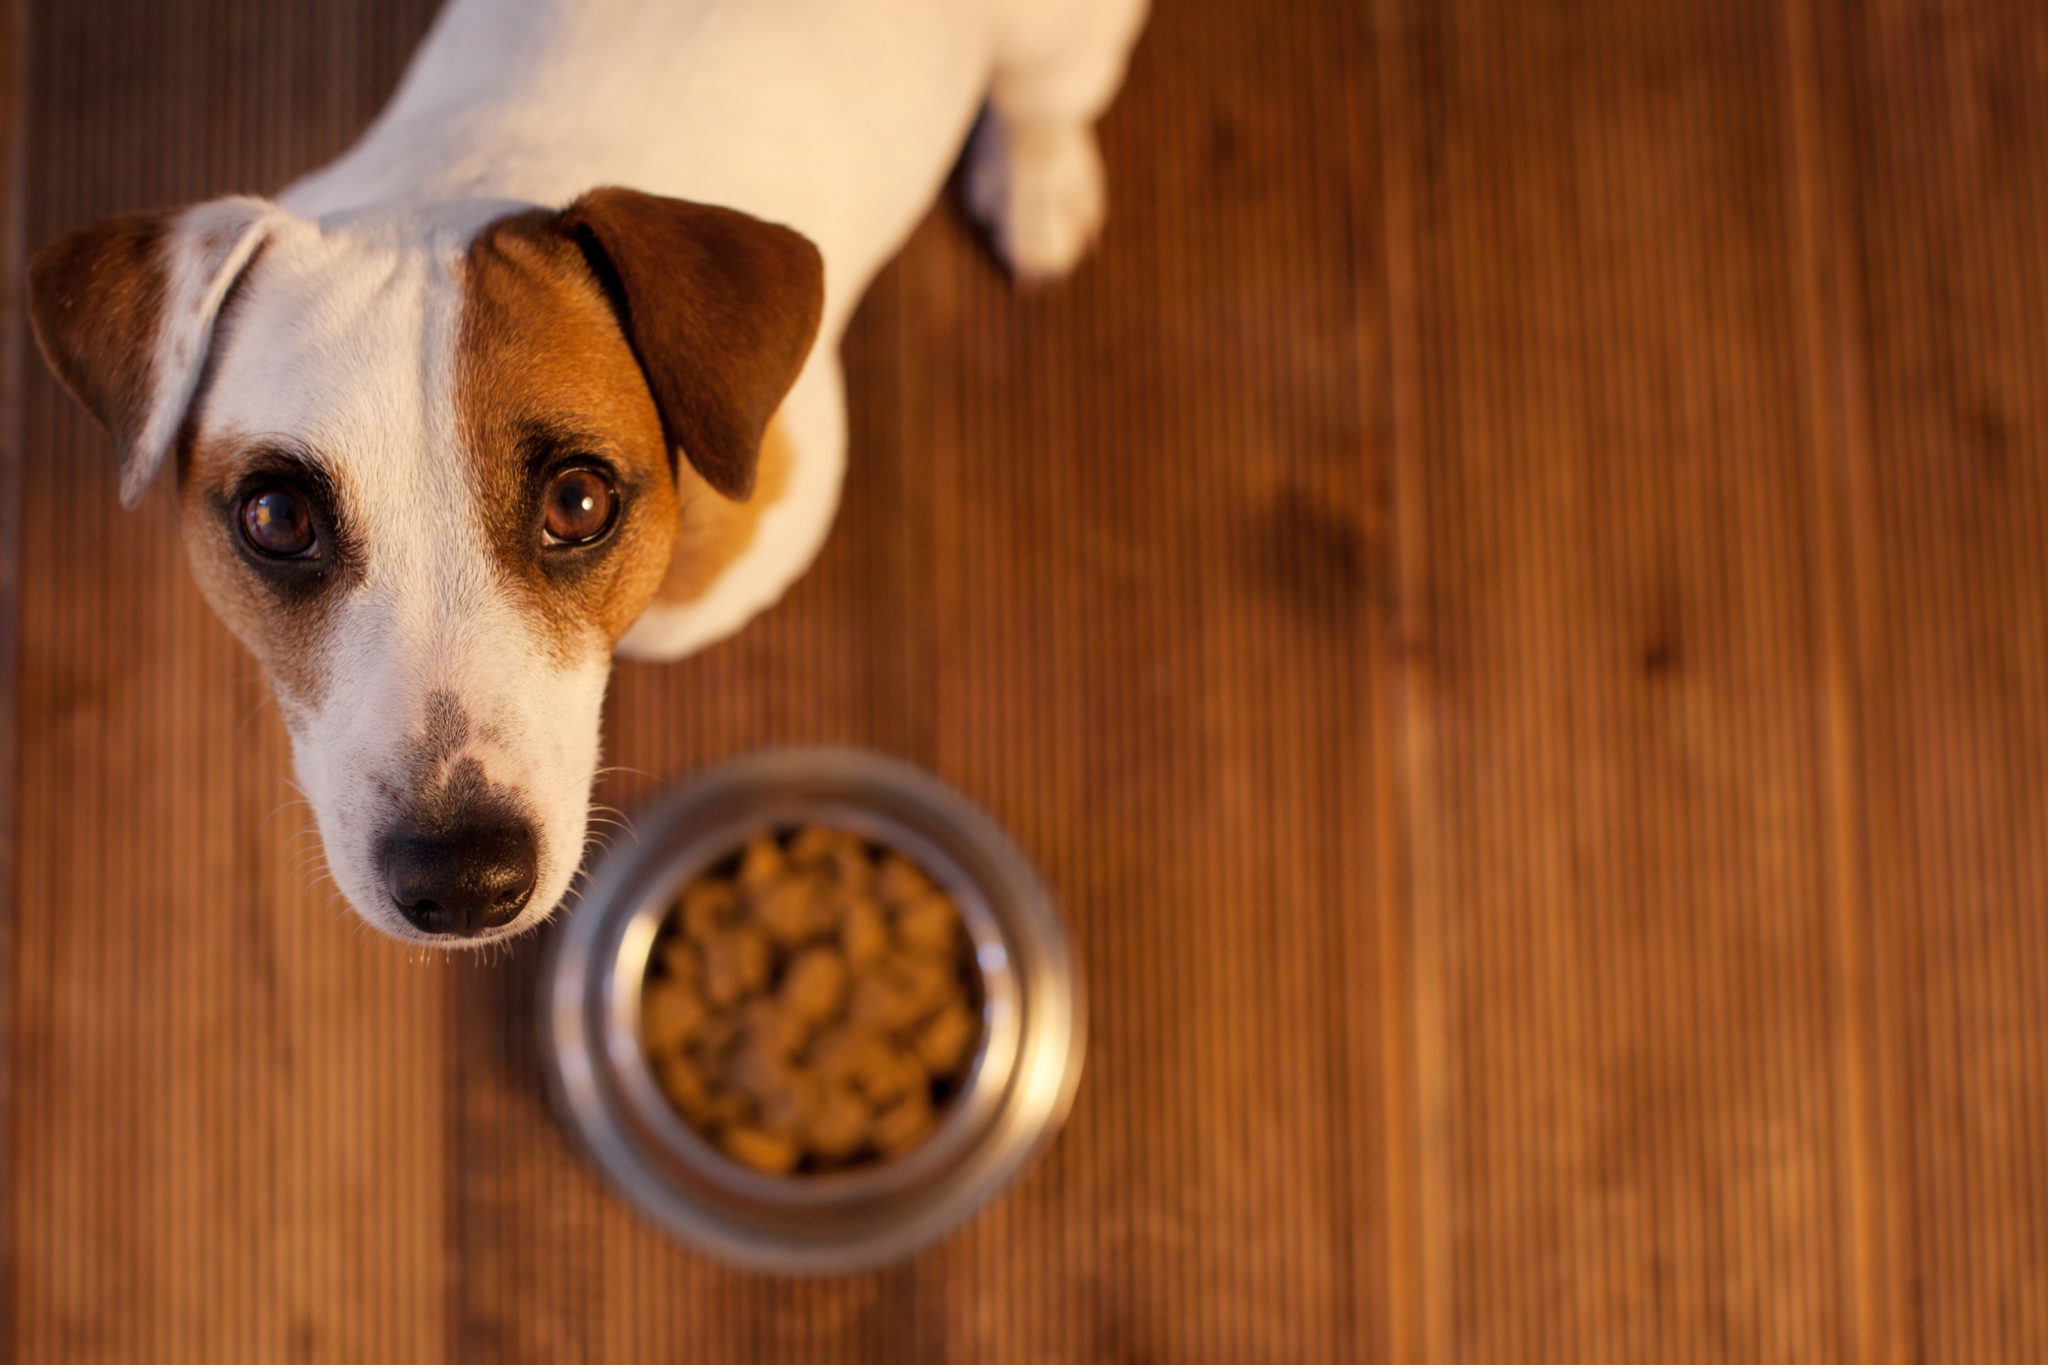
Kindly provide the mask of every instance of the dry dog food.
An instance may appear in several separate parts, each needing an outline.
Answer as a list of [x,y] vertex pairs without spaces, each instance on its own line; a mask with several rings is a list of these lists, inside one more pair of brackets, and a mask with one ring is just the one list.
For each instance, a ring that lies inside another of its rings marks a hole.
[[807,827],[754,839],[738,854],[688,884],[662,927],[642,993],[642,1039],[662,1088],[681,1115],[736,1161],[769,1173],[826,1172],[899,1155],[926,1137],[971,1064],[981,1034],[977,980],[958,908],[914,863],[841,830]]

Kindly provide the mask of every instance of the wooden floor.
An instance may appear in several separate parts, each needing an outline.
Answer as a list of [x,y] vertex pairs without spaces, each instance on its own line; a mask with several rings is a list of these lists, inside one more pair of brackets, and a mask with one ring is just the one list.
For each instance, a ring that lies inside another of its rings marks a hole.
[[[252,665],[203,607],[176,550],[169,497],[123,515],[98,438],[6,329],[1,681],[5,727],[5,1339],[14,1360],[1272,1362],[2048,1361],[2048,9],[2026,0],[1164,0],[1104,133],[1115,207],[1101,255],[1067,285],[1013,293],[948,205],[876,285],[848,338],[853,470],[836,536],[811,576],[741,638],[678,666],[620,668],[607,722],[608,802],[755,745],[826,738],[870,744],[931,766],[999,815],[1063,897],[1093,982],[1090,1069],[1066,1136],[1002,1202],[944,1246],[886,1274],[802,1283],[729,1272],[668,1243],[610,1196],[568,1150],[539,1093],[531,947],[483,967],[420,960],[362,934],[305,874],[283,730]],[[388,93],[431,0],[15,0],[6,252],[112,211],[278,184],[342,148]]]

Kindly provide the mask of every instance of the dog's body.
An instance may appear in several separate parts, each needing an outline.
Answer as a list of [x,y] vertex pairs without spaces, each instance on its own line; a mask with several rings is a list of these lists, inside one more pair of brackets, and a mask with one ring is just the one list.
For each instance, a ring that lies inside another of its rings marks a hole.
[[559,901],[580,861],[609,652],[672,658],[728,634],[777,598],[817,552],[837,502],[845,445],[836,342],[862,290],[930,203],[986,95],[991,105],[969,167],[969,196],[1019,274],[1060,274],[1084,252],[1102,213],[1091,123],[1115,90],[1143,0],[453,0],[378,122],[348,154],[268,202],[241,198],[116,221],[62,240],[37,257],[32,280],[37,334],[55,370],[115,435],[130,503],[168,458],[176,463],[187,551],[204,591],[272,678],[337,882],[367,920],[390,933],[486,941],[534,924]]

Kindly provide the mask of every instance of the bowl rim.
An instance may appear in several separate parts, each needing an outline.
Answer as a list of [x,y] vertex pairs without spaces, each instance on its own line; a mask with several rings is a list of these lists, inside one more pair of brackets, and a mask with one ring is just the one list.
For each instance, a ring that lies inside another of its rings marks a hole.
[[[1085,1061],[1086,1010],[1079,964],[1048,888],[1013,840],[980,808],[934,775],[898,759],[846,745],[759,749],[689,775],[638,806],[629,837],[597,860],[583,896],[547,939],[539,978],[542,1069],[550,1101],[575,1145],[631,1206],[673,1235],[730,1263],[786,1273],[845,1273],[899,1260],[956,1229],[1005,1187],[1053,1139],[1071,1108]],[[951,891],[966,888],[963,913],[986,917],[969,927],[984,980],[1014,983],[1008,1043],[987,1014],[975,1067],[932,1134],[902,1158],[841,1175],[771,1176],[740,1166],[699,1134],[661,1096],[639,1041],[636,1017],[624,1016],[631,1055],[619,1054],[620,978],[638,990],[668,893],[762,827],[802,823],[805,816],[761,818],[760,806],[793,809],[805,803],[859,809],[885,832],[875,841],[903,850]]]

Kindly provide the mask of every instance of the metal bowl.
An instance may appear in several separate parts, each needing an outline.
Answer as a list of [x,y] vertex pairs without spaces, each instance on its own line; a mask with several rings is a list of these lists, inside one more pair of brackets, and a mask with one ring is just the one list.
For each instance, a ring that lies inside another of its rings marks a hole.
[[[585,895],[551,942],[541,975],[542,1054],[551,1100],[585,1155],[630,1202],[671,1233],[707,1252],[743,1266],[788,1273],[843,1273],[899,1260],[956,1228],[1001,1190],[1058,1131],[1078,1083],[1086,1040],[1079,973],[1050,895],[1025,856],[984,813],[928,773],[867,751],[830,748],[763,751],[703,772],[634,817],[635,835],[598,862]],[[658,929],[683,886],[762,830],[810,824],[844,829],[907,855],[957,901],[982,985],[982,1038],[967,1075],[930,1137],[900,1157],[832,1174],[771,1176],[728,1159],[677,1114],[661,1094],[639,1039],[640,992]]]

